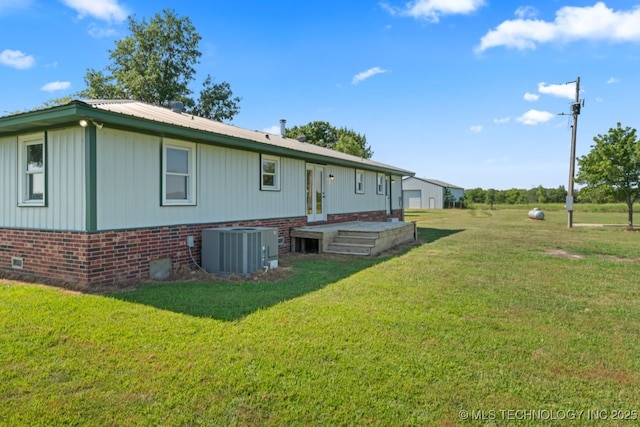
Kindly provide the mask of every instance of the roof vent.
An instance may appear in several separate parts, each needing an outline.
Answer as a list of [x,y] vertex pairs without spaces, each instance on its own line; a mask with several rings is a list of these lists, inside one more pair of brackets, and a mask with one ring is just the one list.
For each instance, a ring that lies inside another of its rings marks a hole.
[[171,101],[169,104],[170,109],[174,112],[177,113],[182,113],[184,108],[184,103],[180,101]]
[[306,137],[305,135],[301,135],[297,137],[297,139],[298,141],[303,143],[306,142]]
[[280,131],[281,135],[284,139],[285,136],[286,130],[286,119],[280,119]]

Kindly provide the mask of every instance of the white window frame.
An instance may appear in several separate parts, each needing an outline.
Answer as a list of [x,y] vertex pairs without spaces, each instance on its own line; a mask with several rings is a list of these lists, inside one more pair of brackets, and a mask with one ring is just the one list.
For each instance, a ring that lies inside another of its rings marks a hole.
[[[280,157],[267,155],[260,155],[260,189],[266,191],[280,191],[281,174],[280,165]],[[266,162],[274,164],[274,173],[272,174],[264,171],[264,165]],[[273,176],[273,185],[265,184],[264,176]]]
[[[162,143],[162,206],[191,206],[196,205],[197,183],[197,167],[196,144],[183,141],[168,139],[164,139]],[[169,149],[187,151],[187,170],[185,174],[177,173],[172,173],[167,171],[167,152]],[[182,176],[187,178],[187,182],[186,189],[187,193],[185,199],[175,199],[167,198],[167,175],[174,176]]]
[[357,169],[355,171],[355,193],[360,194],[364,194],[365,192],[365,175],[363,170]]
[[[46,170],[47,166],[47,148],[45,134],[46,133],[43,132],[34,134],[24,135],[18,137],[18,159],[19,165],[18,170],[19,176],[18,180],[19,202],[19,206],[27,207],[32,206],[41,207],[46,206],[47,194]],[[42,145],[42,149],[43,163],[41,171],[29,171],[27,163],[28,155],[28,147],[34,145]],[[32,199],[29,197],[30,189],[30,176],[41,173],[42,177],[42,199]]]
[[377,174],[377,194],[380,195],[384,195],[385,193],[385,175],[381,173]]

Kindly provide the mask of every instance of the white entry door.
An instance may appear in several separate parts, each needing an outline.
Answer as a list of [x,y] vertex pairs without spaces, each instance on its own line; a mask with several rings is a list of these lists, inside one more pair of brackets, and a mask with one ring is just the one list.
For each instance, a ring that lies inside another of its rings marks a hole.
[[307,164],[306,169],[306,211],[308,222],[326,221],[326,215],[324,201],[325,197],[324,190],[324,167],[319,165]]

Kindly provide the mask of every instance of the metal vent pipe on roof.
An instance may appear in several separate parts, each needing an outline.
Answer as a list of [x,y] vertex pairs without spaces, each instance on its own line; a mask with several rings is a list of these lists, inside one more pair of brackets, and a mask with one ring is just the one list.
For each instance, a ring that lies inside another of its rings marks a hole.
[[284,139],[285,136],[286,130],[286,119],[280,119],[280,131],[281,135]]
[[180,101],[171,101],[169,104],[171,110],[176,113],[182,113],[184,108],[184,103]]

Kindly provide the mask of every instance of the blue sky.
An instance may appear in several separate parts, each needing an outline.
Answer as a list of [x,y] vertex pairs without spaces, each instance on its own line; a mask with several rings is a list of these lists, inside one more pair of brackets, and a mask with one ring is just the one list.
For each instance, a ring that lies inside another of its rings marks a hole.
[[578,1],[418,0],[409,2],[393,0],[315,0],[299,1],[215,0],[207,2],[184,2],[128,0],[0,0],[0,115],[37,107],[48,100],[72,94],[82,89],[87,68],[102,69],[109,63],[108,52],[117,40],[127,35],[126,17],[149,18],[166,7],[190,18],[203,39],[199,48],[203,51],[193,89],[197,93],[207,73],[230,84],[235,95],[242,97],[241,110],[232,123],[245,128],[277,132],[279,119],[285,118],[290,126],[321,120],[365,134],[375,153],[372,159],[414,171],[417,176],[442,180],[467,188],[523,188],[568,186],[571,131],[569,113],[576,89],[572,83],[579,75],[585,107],[578,121],[577,155],[587,154],[596,134],[604,134],[618,123],[640,129],[638,70],[640,66],[640,1]]

